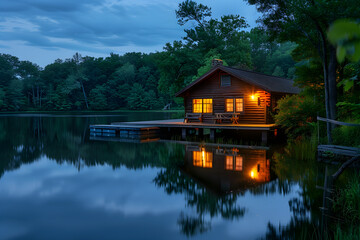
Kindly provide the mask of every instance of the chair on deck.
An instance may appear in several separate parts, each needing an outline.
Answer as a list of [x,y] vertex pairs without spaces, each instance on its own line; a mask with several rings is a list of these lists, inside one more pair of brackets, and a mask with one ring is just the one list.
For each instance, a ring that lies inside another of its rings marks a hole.
[[186,113],[186,115],[184,119],[184,123],[188,123],[193,120],[198,120],[196,121],[202,122],[203,118],[202,113]]

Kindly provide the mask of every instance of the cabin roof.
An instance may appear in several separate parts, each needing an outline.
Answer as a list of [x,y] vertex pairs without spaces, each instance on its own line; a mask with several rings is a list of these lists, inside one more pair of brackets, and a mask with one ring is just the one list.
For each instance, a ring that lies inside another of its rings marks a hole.
[[282,93],[297,94],[301,90],[293,85],[294,81],[289,79],[278,77],[272,76],[260,73],[230,67],[218,65],[205,74],[204,75],[188,85],[177,93],[175,96],[178,97],[182,96],[183,94],[194,86],[203,81],[217,70],[221,70],[236,78],[237,78],[252,85],[254,85],[264,90],[269,92]]

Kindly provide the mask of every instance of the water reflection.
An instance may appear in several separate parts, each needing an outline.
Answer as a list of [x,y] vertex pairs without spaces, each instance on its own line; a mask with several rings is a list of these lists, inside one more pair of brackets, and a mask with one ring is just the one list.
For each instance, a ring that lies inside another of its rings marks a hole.
[[[89,221],[92,225],[107,229],[109,239],[124,234],[128,236],[136,232],[139,222],[144,226],[149,226],[146,234],[142,238],[161,232],[165,234],[157,239],[177,238],[182,239],[187,236],[210,239],[243,237],[249,239],[266,238],[270,239],[293,238],[295,231],[298,235],[307,226],[318,226],[317,209],[323,193],[316,191],[317,164],[311,160],[294,160],[296,151],[290,148],[285,151],[273,151],[266,148],[247,148],[219,146],[211,147],[204,145],[183,145],[167,142],[132,143],[124,142],[93,141],[89,139],[88,130],[89,124],[123,121],[124,117],[112,117],[57,117],[0,118],[0,189],[4,190],[0,195],[2,217],[0,217],[0,232],[6,232],[4,223],[8,219],[34,219],[30,222],[25,220],[21,222],[30,229],[37,229],[44,224],[41,220],[47,218],[49,212],[58,213],[56,209],[62,208],[63,212],[56,226],[49,226],[49,232],[63,233],[62,238],[69,238],[65,231],[68,220],[74,218],[71,233],[90,239],[94,237],[83,229],[76,229],[77,223]],[[36,239],[50,237],[45,233],[33,233],[32,237]],[[126,119],[141,120],[127,115]],[[24,238],[31,237],[24,232]],[[121,212],[121,217],[114,214]]]
[[258,149],[242,148],[211,147],[188,145],[186,146],[185,163],[182,169],[189,175],[200,182],[219,195],[233,191],[239,191],[254,187],[259,184],[269,182],[270,180],[270,160],[266,158],[266,148],[257,147]]
[[246,212],[246,207],[239,204],[238,198],[244,195],[245,190],[253,188],[259,185],[270,181],[270,162],[267,158],[266,149],[237,148],[215,147],[211,147],[195,145],[185,145],[186,150],[183,163],[178,165],[180,171],[176,168],[168,168],[160,172],[157,176],[154,181],[156,185],[165,189],[168,194],[175,194],[180,193],[185,194],[188,207],[196,209],[196,214],[191,215],[187,214],[183,211],[180,216],[178,222],[183,233],[188,236],[207,231],[211,228],[212,219],[219,216],[223,219],[233,220],[242,218]]

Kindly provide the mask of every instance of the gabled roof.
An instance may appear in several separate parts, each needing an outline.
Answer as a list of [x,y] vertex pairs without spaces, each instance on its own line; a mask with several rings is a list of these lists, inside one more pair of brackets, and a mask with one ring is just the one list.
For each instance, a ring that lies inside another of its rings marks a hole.
[[204,80],[209,76],[218,70],[221,70],[236,78],[237,78],[249,84],[254,85],[264,90],[269,92],[282,93],[296,94],[300,92],[300,89],[292,85],[294,84],[293,80],[268,75],[240,69],[218,65],[202,76],[184,88],[175,95],[176,97],[180,96],[191,88]]

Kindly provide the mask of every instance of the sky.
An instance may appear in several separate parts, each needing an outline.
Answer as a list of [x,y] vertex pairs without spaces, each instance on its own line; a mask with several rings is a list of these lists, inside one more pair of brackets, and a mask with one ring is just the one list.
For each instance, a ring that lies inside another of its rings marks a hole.
[[[78,51],[82,56],[105,57],[111,53],[122,54],[128,52],[142,52],[146,53],[160,51],[166,43],[181,39],[185,35],[183,29],[191,27],[191,22],[182,27],[178,25],[175,12],[181,0],[55,0],[1,0],[0,9],[0,53],[10,54],[16,56],[21,60],[28,60],[43,67],[57,59],[71,58]],[[217,18],[229,14],[237,14],[244,17],[252,28],[256,25],[256,19],[260,16],[254,6],[249,6],[245,1],[237,0],[204,0],[196,2],[204,4],[212,8],[212,17]]]

